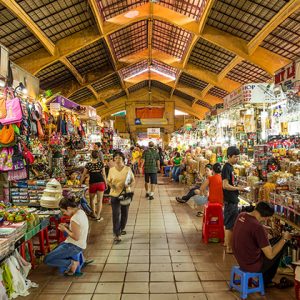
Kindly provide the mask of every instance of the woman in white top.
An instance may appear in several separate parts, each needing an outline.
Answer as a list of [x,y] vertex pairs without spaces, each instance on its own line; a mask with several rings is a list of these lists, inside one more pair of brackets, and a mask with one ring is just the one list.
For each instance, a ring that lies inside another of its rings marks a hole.
[[[134,184],[134,176],[130,167],[124,165],[125,158],[123,152],[115,152],[113,157],[115,164],[109,171],[107,182],[111,189],[110,191],[112,212],[113,224],[114,242],[120,242],[121,240],[120,236],[126,234],[125,229],[128,217],[129,205],[124,206],[120,204],[119,196],[126,187],[126,192],[130,192],[130,186]],[[131,177],[131,181],[129,185],[124,185],[128,174],[129,173]]]
[[87,238],[89,226],[88,219],[84,211],[78,207],[78,203],[73,199],[62,199],[59,204],[61,210],[64,215],[71,217],[69,226],[61,223],[58,228],[60,231],[65,232],[68,236],[64,242],[60,244],[52,251],[45,257],[44,261],[47,265],[61,268],[65,270],[65,274],[70,276],[75,274],[76,270],[79,265],[79,262],[72,259],[75,256],[81,252],[86,249],[87,243]]

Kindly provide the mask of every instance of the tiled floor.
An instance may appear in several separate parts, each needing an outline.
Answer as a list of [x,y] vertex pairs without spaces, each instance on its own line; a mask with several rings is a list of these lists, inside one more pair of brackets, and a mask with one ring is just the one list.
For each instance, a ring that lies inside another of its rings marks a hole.
[[[131,206],[126,235],[120,244],[114,245],[112,239],[111,207],[105,204],[104,213],[104,221],[100,223],[91,222],[91,230],[88,247],[85,253],[85,257],[94,259],[94,264],[86,267],[83,276],[78,278],[66,277],[57,274],[56,271],[42,265],[31,273],[30,279],[39,284],[39,288],[31,290],[31,294],[27,297],[19,299],[61,300],[161,300],[220,300],[239,299],[238,295],[229,291],[228,283],[231,266],[236,263],[233,255],[225,255],[223,247],[219,244],[210,244],[206,245],[201,242],[201,219],[196,217],[192,207],[186,204],[180,204],[173,200],[175,196],[182,194],[184,188],[174,184],[170,184],[162,177],[154,201],[144,199],[143,178],[138,178],[133,202]],[[247,299],[269,299],[273,300],[286,299],[295,299],[293,289],[283,290],[272,289],[267,291],[266,298],[259,295],[252,295]]]

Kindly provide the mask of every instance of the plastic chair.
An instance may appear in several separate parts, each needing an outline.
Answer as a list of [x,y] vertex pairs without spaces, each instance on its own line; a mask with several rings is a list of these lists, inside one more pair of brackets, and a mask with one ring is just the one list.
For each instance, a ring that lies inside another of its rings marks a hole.
[[206,243],[208,243],[210,239],[219,239],[219,241],[223,242],[224,240],[225,233],[224,232],[224,227],[223,208],[221,204],[217,203],[207,203],[204,207],[203,225],[202,228],[202,240]]
[[[73,256],[73,257],[70,258],[75,261],[79,261],[79,266],[77,268],[75,273],[81,273],[81,270],[84,265],[85,260],[84,259],[83,253],[82,252],[78,253],[79,254]],[[63,273],[67,270],[63,267],[60,267],[59,270],[60,273]]]
[[[236,290],[240,292],[240,297],[243,299],[247,299],[248,295],[249,294],[253,293],[260,292],[263,297],[265,294],[264,286],[263,277],[262,273],[255,273],[243,272],[240,268],[239,266],[234,266],[231,271],[230,284],[230,288]],[[255,287],[249,286],[249,282],[250,280],[250,285],[252,285]]]

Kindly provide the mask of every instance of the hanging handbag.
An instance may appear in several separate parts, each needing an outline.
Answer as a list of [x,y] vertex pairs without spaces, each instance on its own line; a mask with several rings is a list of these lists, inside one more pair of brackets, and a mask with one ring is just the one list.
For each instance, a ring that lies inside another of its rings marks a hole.
[[7,113],[6,108],[6,102],[5,97],[4,95],[0,97],[0,119],[4,119],[5,118]]
[[15,133],[14,129],[12,125],[6,125],[4,126],[3,126],[0,132],[0,143],[2,146],[10,144],[14,141],[15,137]]
[[17,123],[22,121],[23,113],[22,115],[22,110],[19,98],[12,98],[14,99],[10,99],[6,100],[6,115],[4,118],[0,118],[0,123],[4,125],[12,124]]
[[11,147],[7,148],[2,148],[2,150],[0,150],[0,171],[8,171],[13,170],[13,164],[12,162],[13,148]]
[[33,155],[29,150],[25,144],[23,144],[23,156],[27,164],[33,164],[35,159]]
[[120,201],[120,205],[125,206],[130,205],[130,204],[132,201],[134,193],[132,192],[126,192],[126,188],[124,188],[118,197],[119,201]]
[[14,148],[14,152],[12,158],[13,165],[13,169],[14,171],[23,169],[25,168],[24,159],[22,154],[20,150],[20,146],[18,145],[17,144]]

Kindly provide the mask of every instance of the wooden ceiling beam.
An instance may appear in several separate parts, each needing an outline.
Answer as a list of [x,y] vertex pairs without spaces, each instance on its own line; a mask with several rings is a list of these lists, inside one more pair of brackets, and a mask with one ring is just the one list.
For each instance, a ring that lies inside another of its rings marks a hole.
[[[122,97],[115,100],[111,102],[109,108],[107,108],[101,107],[97,108],[97,112],[101,117],[102,118],[109,116],[114,113],[118,112],[118,111],[126,109],[126,101],[132,102],[136,103],[136,98],[138,97],[141,101],[141,95],[137,93],[138,94],[134,95],[130,94],[130,96],[128,100],[126,97]],[[197,105],[193,108],[187,104],[185,103],[184,99],[174,95],[175,108],[180,109],[180,110],[201,119],[202,118],[203,118],[208,109],[199,105]],[[153,90],[153,96],[160,99],[161,97],[161,92],[157,89]],[[147,96],[145,93],[145,101],[148,101]]]
[[[200,26],[198,22],[190,18],[184,17],[182,15],[160,5],[153,3],[154,19],[162,20],[190,31],[194,34],[193,40],[183,60],[183,65],[187,64],[191,52],[194,46],[200,37],[233,53],[252,63],[257,65],[271,74],[278,69],[290,62],[290,61],[276,54],[261,47],[259,47],[251,54],[248,53],[248,46],[246,41],[207,25]],[[82,48],[87,46],[102,38],[106,38],[112,33],[140,20],[145,20],[149,18],[149,3],[134,9],[141,12],[137,17],[131,19],[124,17],[126,13],[120,15],[104,22],[97,22],[100,31],[102,27],[105,34],[101,34],[94,28],[88,28],[63,39],[56,43],[57,52],[52,57],[43,48],[16,61],[16,63],[31,73],[35,74],[45,67],[57,61],[62,57],[68,56]],[[89,0],[92,2],[97,2],[94,0]],[[185,28],[186,25],[190,28]]]
[[98,71],[94,71],[87,73],[84,77],[84,82],[85,83],[81,84],[77,81],[72,80],[54,88],[53,87],[53,92],[55,93],[59,92],[60,93],[67,98],[69,97],[78,91],[87,87],[93,84],[102,79],[104,79],[103,80],[112,75],[115,74],[115,71],[111,69],[112,70],[108,69],[109,70],[104,70],[100,72]]
[[296,11],[300,9],[300,0],[291,0],[289,1],[285,1],[287,2],[283,7],[259,32],[248,44],[248,51],[249,55],[253,54],[255,51],[268,35],[276,28],[286,19],[292,14]]
[[264,70],[271,75],[277,70],[289,63],[290,63],[290,60],[261,47],[257,47],[253,53],[249,54],[248,51],[248,42],[238,37],[237,37],[213,27],[206,25],[204,29],[202,34],[202,38],[213,44],[214,44],[232,53],[236,54],[236,58],[242,61],[243,59],[248,61],[258,66]]
[[92,106],[96,104],[97,103],[101,102],[104,103],[105,106],[108,107],[109,107],[109,104],[106,102],[104,97],[94,89],[92,85],[88,85],[87,87],[93,94],[96,99],[97,102],[92,104],[87,104],[91,106]]
[[90,6],[91,4],[92,11],[94,15],[99,31],[99,32],[104,34],[104,39],[106,43],[112,62],[114,70],[117,72],[120,79],[121,85],[124,90],[128,98],[129,94],[128,90],[125,85],[123,79],[118,72],[118,68],[119,68],[117,59],[116,58],[115,53],[113,49],[108,36],[105,32],[104,23],[104,21],[99,9],[98,2],[95,0],[89,0]]
[[56,51],[54,55],[50,55],[45,49],[41,49],[33,52],[15,61],[17,64],[32,74],[35,75],[41,70],[50,65],[60,60],[61,58],[66,57],[91,44],[101,39],[101,37],[95,28],[90,27],[85,29],[71,35],[60,40],[56,44]]
[[84,79],[77,70],[66,57],[62,57],[61,59],[60,57],[60,60],[70,71],[74,76],[80,85],[83,85],[84,83]]
[[15,0],[0,0],[0,3],[4,6],[20,20],[33,34],[41,43],[51,56],[55,55],[56,49],[54,44],[46,35],[29,16],[21,7]]
[[[241,84],[232,80],[225,78],[219,82],[218,79],[218,74],[212,72],[189,63],[187,64],[184,70],[182,63],[176,58],[163,52],[153,49],[152,54],[153,59],[160,61],[166,64],[185,72],[186,73],[193,76],[198,79],[206,82],[223,89],[226,91],[231,92],[240,86]],[[148,51],[146,50],[141,51],[125,57],[119,61],[129,64],[126,66],[132,65],[148,58]]]

